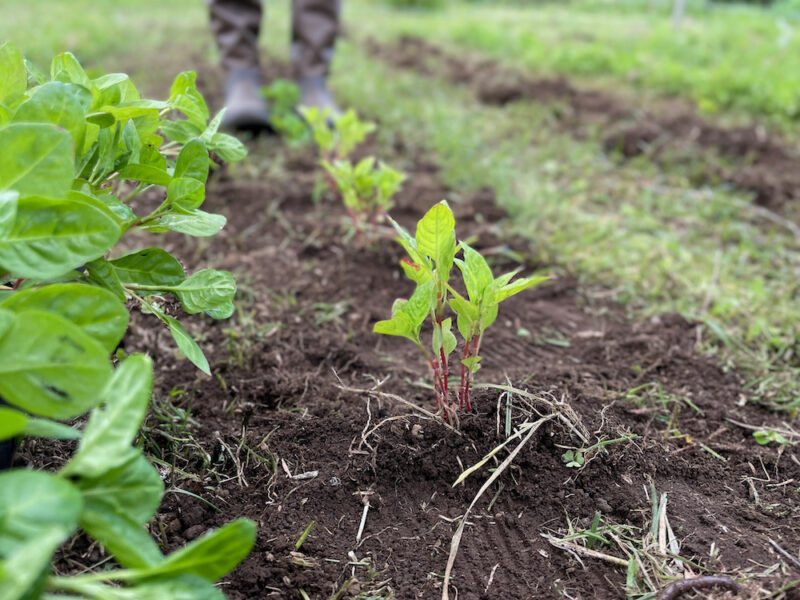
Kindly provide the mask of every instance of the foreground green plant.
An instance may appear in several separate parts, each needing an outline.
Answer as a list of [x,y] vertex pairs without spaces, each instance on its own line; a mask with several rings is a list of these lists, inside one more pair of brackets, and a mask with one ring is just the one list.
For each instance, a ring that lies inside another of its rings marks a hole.
[[400,189],[406,176],[382,162],[376,162],[375,157],[366,157],[354,166],[350,161],[336,160],[332,163],[323,160],[322,165],[333,179],[350,217],[357,241],[366,228],[368,242],[373,238],[378,224],[393,206],[392,198]]
[[[479,353],[485,331],[496,321],[500,302],[547,279],[546,277],[529,277],[511,281],[518,271],[509,272],[495,279],[486,260],[476,251],[463,242],[456,244],[455,220],[446,200],[433,206],[418,223],[414,237],[394,221],[389,219],[399,235],[397,239],[409,255],[400,262],[405,274],[416,283],[416,288],[409,300],[399,299],[393,303],[391,319],[380,321],[374,325],[373,332],[404,337],[415,343],[425,357],[433,372],[436,409],[449,419],[453,410],[450,405],[449,357],[456,349],[458,342],[452,330],[452,317],[447,316],[448,305],[456,317],[456,328],[462,338],[461,377],[456,395],[460,409],[472,410],[470,399],[471,382],[480,365],[482,357]],[[459,267],[467,294],[466,298],[449,284],[453,263]],[[422,326],[429,316],[432,327],[431,340],[429,346],[421,341]],[[460,249],[463,259],[455,258]]]
[[[255,525],[247,520],[236,521],[165,557],[144,527],[159,506],[164,489],[160,474],[133,445],[150,401],[153,376],[151,359],[133,354],[113,368],[110,358],[126,331],[129,317],[125,302],[131,300],[166,323],[184,354],[207,373],[209,366],[199,347],[175,318],[167,314],[161,296],[173,292],[187,313],[204,312],[216,319],[230,316],[235,285],[228,272],[205,269],[186,277],[181,263],[160,248],[148,248],[112,260],[106,256],[128,230],[171,231],[204,236],[216,234],[226,219],[201,211],[209,165],[209,149],[230,161],[244,157],[244,149],[235,139],[217,132],[221,114],[211,120],[192,73],[180,73],[166,102],[142,99],[126,74],[113,74],[91,79],[71,53],[54,57],[48,77],[26,62],[14,46],[0,45],[0,269],[9,285],[0,286],[0,395],[10,406],[0,408],[0,441],[24,435],[80,440],[76,454],[58,473],[20,470],[0,474],[0,600],[61,597],[118,600],[133,598],[225,598],[212,584],[245,558],[255,539]],[[50,575],[50,563],[56,548],[81,528],[112,555],[121,569],[71,577]],[[163,202],[151,213],[137,215],[129,204],[139,193],[162,188]],[[78,417],[92,411],[83,431],[57,421]],[[187,119],[170,119],[181,112]]]

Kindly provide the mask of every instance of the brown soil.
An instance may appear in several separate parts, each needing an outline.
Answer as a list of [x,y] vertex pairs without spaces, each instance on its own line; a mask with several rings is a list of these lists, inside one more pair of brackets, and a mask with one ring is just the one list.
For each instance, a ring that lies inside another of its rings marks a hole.
[[[602,143],[607,150],[621,153],[625,157],[647,154],[656,160],[679,157],[686,162],[706,162],[700,177],[704,183],[726,182],[753,193],[755,202],[773,210],[786,210],[791,204],[796,212],[800,203],[800,171],[795,167],[800,157],[796,148],[758,126],[725,128],[697,115],[693,109],[679,102],[662,102],[657,111],[648,111],[615,94],[601,90],[580,88],[564,77],[534,77],[493,60],[463,51],[455,52],[416,37],[402,37],[396,43],[385,44],[370,40],[366,43],[369,52],[397,66],[471,87],[482,102],[501,105],[520,100],[531,100],[555,105],[554,112],[568,128],[582,133],[586,125],[600,125]],[[723,162],[715,158],[715,154],[724,157]],[[708,156],[700,156],[704,150]]]
[[[392,398],[361,392],[383,381],[381,390],[432,410],[431,392],[418,384],[429,375],[408,342],[371,333],[372,323],[388,316],[393,299],[413,291],[398,266],[400,247],[386,239],[368,251],[343,242],[348,227],[343,209],[329,198],[313,203],[314,158],[305,152],[290,154],[282,163],[277,143],[259,141],[255,153],[271,150],[270,165],[258,160],[212,174],[205,208],[228,216],[227,228],[210,241],[165,236],[158,239],[194,269],[200,261],[236,272],[241,310],[229,322],[187,317],[183,321],[200,338],[215,375],[208,378],[176,356],[170,336],[145,315],[136,314],[124,350],[149,352],[155,359],[157,378],[153,412],[146,423],[145,448],[163,464],[169,490],[151,530],[168,551],[239,515],[253,518],[260,528],[255,550],[222,585],[231,600],[271,598],[330,598],[352,579],[342,598],[422,598],[439,598],[452,535],[494,462],[457,487],[450,486],[460,473],[502,442],[507,399],[495,390],[477,390],[475,414],[460,414],[460,435]],[[747,427],[779,426],[779,417],[747,403],[742,380],[694,351],[698,326],[673,314],[633,323],[621,309],[571,279],[560,278],[508,300],[485,343],[485,362],[478,381],[504,383],[571,405],[594,441],[634,434],[637,438],[597,452],[582,470],[566,467],[561,454],[580,442],[556,424],[545,425],[480,501],[469,518],[453,574],[451,597],[462,599],[625,598],[626,569],[603,560],[577,556],[551,546],[541,534],[565,535],[568,527],[587,528],[597,511],[607,523],[632,526],[640,539],[650,527],[650,487],[667,496],[669,521],[692,572],[754,576],[741,597],[790,598],[791,591],[776,591],[798,574],[769,568],[781,562],[768,539],[795,553],[800,545],[797,493],[800,466],[794,449],[756,446]],[[496,270],[514,268],[508,249],[531,255],[527,242],[502,237],[502,213],[487,190],[463,195],[440,184],[435,165],[418,159],[407,169],[409,179],[391,214],[409,228],[436,201],[447,197],[455,210],[459,237],[478,236],[474,246],[489,255]],[[61,571],[78,570],[102,558],[97,548],[78,538],[60,554]],[[29,439],[17,460],[59,463]],[[514,426],[531,416],[521,395],[511,401]],[[365,499],[370,504],[361,541],[356,541]],[[294,545],[312,521],[314,528],[297,553]],[[624,558],[613,546],[595,546],[598,551]]]
[[[406,341],[371,334],[372,323],[387,316],[393,299],[412,292],[398,267],[399,247],[385,239],[371,252],[342,243],[346,216],[335,202],[311,203],[313,159],[299,154],[281,170],[258,181],[230,178],[223,170],[212,179],[207,209],[226,213],[229,226],[202,251],[218,267],[237,270],[244,312],[231,322],[196,323],[217,376],[205,378],[184,361],[177,364],[166,332],[156,333],[150,320],[138,317],[125,349],[146,350],[157,357],[159,398],[183,389],[171,402],[192,412],[191,441],[176,454],[170,442],[151,434],[150,446],[163,460],[197,476],[197,481],[178,478],[178,486],[222,508],[222,513],[184,494],[168,494],[153,531],[165,531],[168,550],[238,515],[252,517],[259,525],[257,548],[222,588],[231,599],[299,598],[301,588],[312,598],[330,598],[351,576],[356,579],[344,598],[384,586],[401,599],[439,597],[452,533],[488,472],[484,470],[453,489],[454,478],[500,443],[499,392],[479,391],[476,415],[461,414],[461,436],[390,399],[354,392],[385,380],[382,389],[432,410],[431,392],[412,383],[428,374]],[[625,569],[588,557],[581,563],[540,536],[566,532],[567,520],[586,528],[597,510],[610,522],[649,528],[649,482],[669,499],[668,515],[684,556],[714,573],[758,572],[779,561],[769,548],[768,537],[794,551],[800,544],[794,486],[800,471],[794,452],[756,446],[749,432],[731,420],[760,426],[776,417],[746,403],[741,380],[694,352],[697,326],[671,314],[639,324],[628,321],[620,308],[585,295],[573,280],[558,280],[509,300],[487,341],[480,381],[505,382],[570,404],[595,440],[636,433],[637,440],[611,446],[580,471],[566,467],[560,455],[577,441],[555,425],[545,427],[519,455],[510,469],[478,504],[466,530],[452,580],[460,598],[546,598],[563,589],[573,598],[624,598]],[[476,247],[491,253],[498,268],[511,267],[497,238],[499,212],[487,192],[460,196],[438,183],[434,165],[416,164],[392,214],[408,226],[442,196],[452,200],[461,236],[479,235]],[[661,387],[666,399],[642,405],[626,399],[626,391],[647,384]],[[776,590],[786,579],[778,572],[749,586],[755,598],[759,589]],[[196,244],[176,237],[173,250],[194,264]],[[366,497],[370,504],[362,541],[355,541]],[[316,524],[297,555],[294,545],[312,520]],[[517,426],[526,414],[518,397],[513,414]],[[668,420],[679,434],[665,439]],[[155,432],[169,428],[151,419],[149,425]]]

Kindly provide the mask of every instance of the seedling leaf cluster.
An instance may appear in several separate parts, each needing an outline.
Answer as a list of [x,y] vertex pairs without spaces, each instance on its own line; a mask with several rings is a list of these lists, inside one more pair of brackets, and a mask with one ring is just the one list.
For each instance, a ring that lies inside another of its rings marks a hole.
[[[418,223],[413,238],[402,226],[390,219],[398,235],[397,240],[409,255],[400,262],[404,272],[417,286],[409,300],[399,299],[394,302],[391,319],[380,321],[373,326],[376,333],[405,337],[414,343],[425,357],[433,373],[436,407],[447,419],[453,411],[450,402],[451,391],[449,360],[459,343],[453,329],[453,314],[457,320],[455,330],[461,335],[460,380],[456,395],[459,409],[471,411],[470,392],[472,380],[480,367],[480,350],[485,332],[496,320],[500,303],[507,298],[544,281],[547,277],[527,277],[514,280],[517,270],[495,278],[485,258],[464,242],[457,243],[455,233],[455,217],[445,200],[432,207]],[[454,263],[458,267],[467,296],[463,295],[449,283]],[[421,334],[426,318],[431,322],[430,344],[422,343]]]
[[330,190],[341,198],[350,218],[356,240],[360,244],[364,231],[368,242],[373,239],[379,224],[393,205],[392,198],[400,189],[405,178],[403,174],[372,156],[368,156],[355,163],[349,158],[355,149],[376,128],[374,123],[361,121],[352,109],[335,118],[329,109],[321,110],[313,107],[304,109],[302,113],[311,130],[320,153],[320,164],[324,170]]
[[[213,584],[246,556],[255,541],[255,525],[247,520],[235,521],[166,556],[144,527],[159,506],[165,488],[160,475],[134,444],[151,398],[154,366],[148,357],[134,353],[113,366],[111,359],[129,324],[128,301],[164,322],[183,351],[202,371],[210,372],[203,353],[178,320],[168,313],[162,297],[173,293],[187,313],[225,319],[233,310],[234,280],[228,272],[204,269],[187,276],[180,262],[161,248],[138,250],[116,258],[109,257],[121,236],[136,228],[155,232],[176,231],[190,235],[213,236],[225,223],[224,217],[201,211],[212,151],[225,160],[240,160],[246,153],[239,141],[218,131],[221,115],[211,118],[191,72],[178,74],[167,101],[144,100],[126,74],[113,74],[91,78],[69,52],[54,57],[48,77],[27,63],[15,47],[6,43],[0,49],[0,270],[4,274],[0,288],[0,393],[7,405],[0,407],[0,441],[23,435],[80,440],[73,458],[58,472],[16,470],[0,473],[0,598],[8,600],[63,597],[114,600],[125,598],[225,598]],[[53,575],[49,565],[56,549],[80,528],[109,551],[121,568],[74,576]],[[131,201],[146,190],[160,190],[164,200],[153,212],[137,215]],[[90,411],[84,430],[58,422],[80,416]]]

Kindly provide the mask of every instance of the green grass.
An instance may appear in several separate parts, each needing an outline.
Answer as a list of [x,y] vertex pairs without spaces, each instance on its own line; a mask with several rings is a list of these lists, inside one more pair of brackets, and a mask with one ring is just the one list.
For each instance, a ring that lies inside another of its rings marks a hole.
[[585,2],[554,2],[500,7],[485,3],[475,5],[451,2],[447,9],[425,13],[388,11],[360,1],[352,12],[373,31],[377,28],[383,35],[407,33],[476,50],[543,74],[562,73],[612,82],[691,99],[704,111],[711,112],[733,109],[784,124],[794,122],[800,114],[800,15],[783,9],[767,10],[739,5],[693,10],[677,31],[671,22],[669,3]]

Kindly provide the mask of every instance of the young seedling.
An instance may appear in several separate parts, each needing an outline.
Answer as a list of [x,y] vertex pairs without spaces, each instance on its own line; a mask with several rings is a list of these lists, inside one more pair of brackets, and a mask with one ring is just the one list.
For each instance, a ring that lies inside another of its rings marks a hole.
[[303,119],[294,108],[299,104],[301,96],[299,88],[297,84],[286,79],[278,78],[262,89],[262,94],[269,104],[270,110],[270,124],[276,132],[282,136],[289,147],[303,146],[310,140],[310,132]]
[[375,122],[361,121],[355,111],[351,109],[339,116],[335,116],[330,108],[321,109],[314,107],[300,108],[301,114],[309,126],[320,153],[320,159],[324,161],[340,160],[348,158],[356,147],[363,142],[370,133],[375,130]]
[[366,228],[368,241],[373,238],[378,225],[392,205],[392,198],[399,190],[405,179],[404,175],[382,162],[376,162],[375,157],[367,157],[358,162],[355,166],[348,160],[323,161],[322,165],[333,180],[351,219],[356,240],[360,241],[362,232]]
[[[461,380],[457,395],[460,409],[472,410],[469,395],[472,376],[477,372],[481,358],[479,351],[485,330],[497,319],[499,302],[542,281],[547,277],[529,277],[512,281],[516,271],[494,278],[488,264],[479,253],[464,243],[456,244],[454,216],[445,200],[433,206],[418,223],[414,238],[398,224],[390,219],[398,234],[398,241],[409,255],[400,262],[404,272],[418,286],[409,301],[397,300],[392,311],[392,319],[375,323],[374,332],[409,338],[421,349],[433,372],[436,407],[448,419],[452,409],[449,402],[450,390],[448,360],[458,343],[452,328],[452,318],[445,315],[448,305],[457,316],[457,329],[462,337]],[[460,268],[468,297],[464,297],[449,284],[450,274],[454,262]],[[430,352],[420,339],[420,330],[426,316],[430,316],[432,327]],[[463,251],[463,259],[456,259],[458,250]]]

